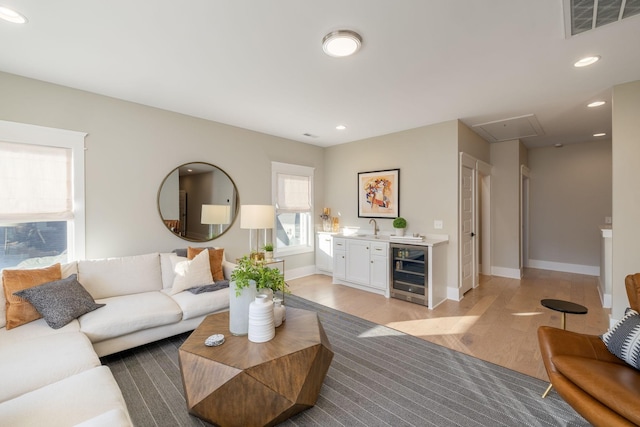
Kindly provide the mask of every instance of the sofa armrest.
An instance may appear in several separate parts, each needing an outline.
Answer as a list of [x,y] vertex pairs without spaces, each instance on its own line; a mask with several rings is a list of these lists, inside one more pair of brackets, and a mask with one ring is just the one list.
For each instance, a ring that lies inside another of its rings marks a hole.
[[225,259],[223,259],[222,266],[225,279],[230,280],[231,280],[231,274],[233,271],[237,266],[237,264],[230,262]]

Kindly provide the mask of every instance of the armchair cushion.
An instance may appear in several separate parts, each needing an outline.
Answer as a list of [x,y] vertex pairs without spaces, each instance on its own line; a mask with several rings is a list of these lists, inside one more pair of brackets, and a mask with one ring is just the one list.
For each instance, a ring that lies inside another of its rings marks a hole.
[[616,323],[613,328],[601,336],[601,338],[609,351],[633,367],[640,370],[640,313],[628,307],[622,319]]

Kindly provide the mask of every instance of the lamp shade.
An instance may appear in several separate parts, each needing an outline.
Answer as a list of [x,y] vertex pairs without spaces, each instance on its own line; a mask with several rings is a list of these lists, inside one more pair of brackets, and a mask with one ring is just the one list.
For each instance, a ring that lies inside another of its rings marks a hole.
[[240,228],[243,229],[269,229],[273,228],[275,215],[275,208],[271,205],[241,205],[241,210],[240,217],[241,215]]
[[204,224],[230,224],[230,205],[212,205],[202,204],[201,223]]

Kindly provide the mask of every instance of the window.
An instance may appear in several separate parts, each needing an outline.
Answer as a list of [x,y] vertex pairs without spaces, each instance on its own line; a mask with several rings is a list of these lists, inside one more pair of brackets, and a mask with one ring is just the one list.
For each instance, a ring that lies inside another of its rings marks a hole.
[[272,162],[272,182],[273,188],[272,193],[276,214],[275,237],[275,251],[278,256],[304,253],[313,251],[313,236],[312,231],[314,226],[313,221],[313,177],[314,169],[310,167],[274,162]]
[[40,266],[77,259],[84,257],[84,144],[84,133],[9,122],[0,120],[0,268],[19,266]]

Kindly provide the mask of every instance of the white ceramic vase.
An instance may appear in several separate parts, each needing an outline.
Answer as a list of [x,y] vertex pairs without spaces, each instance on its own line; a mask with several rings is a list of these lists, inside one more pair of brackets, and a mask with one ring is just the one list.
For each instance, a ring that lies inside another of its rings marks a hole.
[[274,258],[273,251],[265,251],[265,260],[272,260]]
[[234,335],[239,336],[248,335],[249,313],[250,304],[255,300],[257,294],[255,281],[251,280],[248,287],[242,288],[238,296],[236,292],[236,281],[230,281],[229,294],[229,331]]
[[274,313],[274,318],[275,326],[276,328],[280,326],[282,326],[281,325],[285,319],[286,308],[282,305],[282,300],[278,298],[274,299],[274,303],[273,307]]
[[405,228],[395,228],[395,232],[396,236],[404,236],[405,232]]
[[249,312],[248,337],[249,341],[257,343],[261,343],[266,342],[274,338],[275,334],[274,312],[273,305],[273,299],[269,299],[266,294],[258,294],[255,299],[250,305]]

